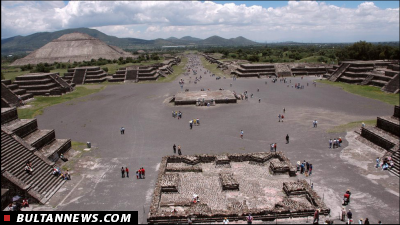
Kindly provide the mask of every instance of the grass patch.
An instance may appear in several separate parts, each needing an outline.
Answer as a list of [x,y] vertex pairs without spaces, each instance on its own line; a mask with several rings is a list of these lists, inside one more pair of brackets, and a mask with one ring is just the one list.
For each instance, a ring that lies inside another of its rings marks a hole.
[[363,121],[366,124],[364,125],[375,126],[376,124],[376,119],[372,119],[372,120],[359,121],[351,122],[349,123],[336,126],[331,129],[330,129],[326,132],[331,133],[339,133],[354,130],[361,127]]
[[67,161],[69,162],[64,163],[64,165],[60,168],[64,171],[68,170],[72,170],[75,164],[78,160],[83,154],[86,147],[86,143],[81,142],[71,141],[71,149],[72,149],[78,153],[72,158]]
[[31,119],[37,116],[42,114],[44,109],[50,106],[66,102],[71,100],[98,92],[104,89],[106,87],[103,85],[99,85],[93,89],[93,86],[89,88],[85,86],[80,86],[76,87],[74,91],[70,93],[59,96],[50,97],[40,96],[36,96],[32,102],[30,102],[31,108],[18,108],[18,115],[20,119]]
[[381,91],[379,87],[367,86],[350,84],[341,82],[334,82],[326,80],[315,80],[318,82],[342,88],[343,90],[347,92],[365,97],[382,101],[391,105],[399,105],[399,101],[400,94],[396,94],[388,93]]
[[230,78],[232,77],[230,73],[229,75],[222,73],[224,72],[217,68],[218,65],[217,64],[213,64],[209,62],[202,56],[200,56],[202,64],[203,64],[204,68],[205,68],[210,71],[217,76],[225,77]]

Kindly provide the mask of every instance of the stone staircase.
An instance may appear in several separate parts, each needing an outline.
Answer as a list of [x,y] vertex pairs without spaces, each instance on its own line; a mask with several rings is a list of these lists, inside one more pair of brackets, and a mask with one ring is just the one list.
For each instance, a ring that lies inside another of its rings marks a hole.
[[361,136],[365,138],[371,142],[388,151],[384,156],[392,156],[395,166],[395,167],[391,172],[397,176],[399,176],[399,165],[400,163],[399,158],[400,140],[399,142],[400,132],[399,107],[400,106],[395,106],[394,112],[393,116],[377,117],[377,123],[376,127],[363,127],[361,130]]
[[2,130],[9,134],[15,135],[20,138],[28,145],[33,148],[34,148],[50,161],[55,162],[59,159],[59,155],[68,151],[71,147],[71,139],[55,139],[55,130],[42,130],[38,129],[37,121],[35,117],[35,119],[18,119],[17,111],[12,108],[2,108],[2,112],[1,116],[5,118],[1,125]]
[[335,82],[347,69],[348,67],[349,69],[350,64],[346,63],[343,63],[334,71],[329,79],[331,81]]
[[361,85],[368,85],[368,84],[374,77],[374,75],[368,75],[370,76],[366,76],[368,77],[364,79],[361,83]]
[[237,69],[230,74],[232,74],[241,77],[251,77],[270,76],[276,76],[276,72],[275,67],[273,64],[243,64],[239,66],[241,67],[235,68]]
[[79,85],[84,83],[84,82],[85,76],[84,78],[86,71],[86,69],[76,69],[73,76],[72,83]]
[[[15,195],[17,194],[24,198],[28,198],[30,203],[38,203],[45,204],[61,187],[66,181],[62,179],[52,175],[52,165],[50,165],[38,154],[32,149],[26,147],[16,135],[7,134],[2,128],[1,135],[1,171],[2,177],[1,179],[2,187],[8,188],[10,192],[9,195]],[[28,159],[32,165],[33,171],[31,175],[24,170],[25,165]]]
[[64,75],[62,79],[67,83],[75,85],[79,85],[87,83],[99,83],[103,82],[107,80],[107,73],[99,67],[97,66],[92,66],[90,67],[79,67],[70,69],[69,68],[67,73],[64,73]]

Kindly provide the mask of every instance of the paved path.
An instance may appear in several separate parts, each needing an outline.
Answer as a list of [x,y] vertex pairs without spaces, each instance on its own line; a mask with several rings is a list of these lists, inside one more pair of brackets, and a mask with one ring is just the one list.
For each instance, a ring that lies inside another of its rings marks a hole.
[[[139,211],[139,223],[145,222],[157,173],[157,169],[162,156],[173,154],[172,144],[181,145],[183,154],[238,152],[256,152],[269,150],[269,143],[276,142],[279,150],[284,152],[293,162],[307,160],[315,166],[311,179],[317,192],[324,197],[326,203],[332,210],[332,216],[338,216],[341,208],[341,199],[345,190],[349,188],[353,192],[351,206],[355,220],[368,217],[373,224],[380,220],[384,223],[399,223],[399,196],[385,189],[379,182],[379,176],[374,180],[360,174],[360,168],[341,158],[341,150],[328,150],[328,138],[345,137],[347,133],[333,134],[325,132],[334,126],[354,121],[373,119],[378,116],[391,115],[394,107],[384,103],[345,92],[336,87],[317,83],[316,87],[311,85],[313,77],[303,78],[290,78],[292,84],[299,82],[305,85],[305,89],[299,90],[289,87],[282,82],[272,83],[270,79],[222,79],[218,80],[203,71],[197,73],[203,77],[200,82],[188,84],[189,77],[183,75],[171,83],[110,85],[101,92],[72,101],[47,108],[42,115],[37,117],[40,129],[55,129],[57,138],[70,138],[76,141],[85,142],[90,141],[94,148],[77,163],[72,180],[49,202],[59,210],[132,210]],[[246,90],[255,96],[247,101],[241,101],[237,104],[218,105],[213,107],[175,106],[164,102],[170,97],[182,89],[178,83],[181,78],[186,80],[183,89],[198,90],[202,88],[214,90],[221,88],[242,93]],[[133,173],[140,167],[146,167],[146,179],[138,181]],[[131,178],[122,179],[120,173],[121,166],[129,166]],[[190,131],[188,120],[200,117],[201,126],[196,126]],[[380,177],[398,185],[398,179],[384,172]],[[170,113],[174,110],[183,112],[183,120],[174,119]],[[278,123],[278,116],[285,106],[286,110],[284,123]],[[312,128],[313,119],[318,120],[318,128]],[[290,144],[285,144],[286,133],[290,135]],[[125,126],[125,135],[120,135],[120,126]],[[240,130],[244,130],[244,139],[240,139]],[[344,139],[343,147],[349,143]]]

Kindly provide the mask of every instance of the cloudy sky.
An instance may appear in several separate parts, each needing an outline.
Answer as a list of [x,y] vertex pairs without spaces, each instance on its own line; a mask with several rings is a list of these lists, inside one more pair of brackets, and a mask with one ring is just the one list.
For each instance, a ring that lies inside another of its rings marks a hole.
[[255,41],[266,42],[294,41],[303,42],[352,42],[363,40],[374,42],[379,41],[399,41],[399,1],[290,1],[256,1],[252,2],[236,1],[94,1],[90,2],[74,1],[1,1],[1,39],[19,35],[23,36],[38,32],[53,31],[71,28],[87,27],[97,29],[106,34],[121,37],[129,37],[145,39],[191,36],[201,38],[217,35],[226,38],[242,36]]

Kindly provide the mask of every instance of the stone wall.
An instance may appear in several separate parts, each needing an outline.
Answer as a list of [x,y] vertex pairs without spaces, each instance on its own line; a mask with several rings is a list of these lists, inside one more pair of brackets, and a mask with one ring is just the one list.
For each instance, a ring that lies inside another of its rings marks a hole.
[[387,150],[389,150],[394,147],[394,144],[391,142],[374,133],[363,127],[362,126],[361,135],[361,136],[372,142],[377,145]]

